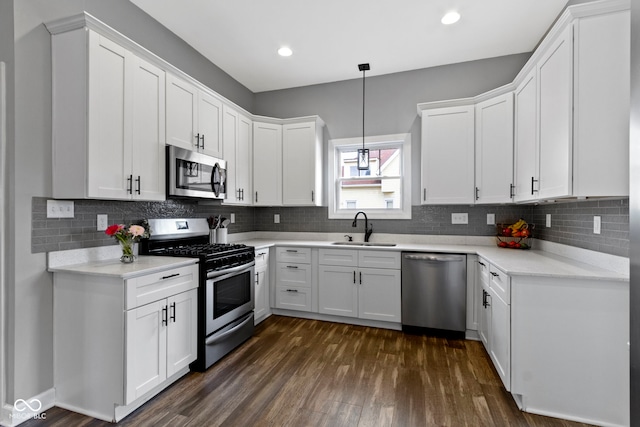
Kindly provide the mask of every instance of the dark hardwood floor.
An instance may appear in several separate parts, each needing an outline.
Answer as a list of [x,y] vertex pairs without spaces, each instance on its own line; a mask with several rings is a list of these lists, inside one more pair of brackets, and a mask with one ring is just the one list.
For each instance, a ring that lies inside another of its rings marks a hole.
[[[417,426],[585,426],[577,423],[520,412],[509,393],[505,390],[480,342],[410,335],[395,331],[277,316],[273,316],[259,325],[253,338],[204,373],[190,373],[120,422],[121,426],[328,426]],[[46,410],[46,420],[30,420],[22,426],[101,426],[110,424],[58,408]]]

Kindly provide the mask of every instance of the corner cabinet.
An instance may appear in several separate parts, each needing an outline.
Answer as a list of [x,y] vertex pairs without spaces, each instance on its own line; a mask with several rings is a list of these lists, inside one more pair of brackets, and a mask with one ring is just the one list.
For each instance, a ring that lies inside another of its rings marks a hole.
[[283,185],[282,196],[282,205],[287,206],[320,206],[322,202],[322,161],[323,129],[324,123],[319,119],[313,122],[291,123],[283,125],[283,138],[282,151],[283,155],[282,168],[282,181]]
[[128,200],[165,200],[165,72],[161,69],[100,34],[82,27],[69,30],[63,25],[47,27],[52,34],[53,112],[53,145],[52,149],[53,167],[53,198],[90,198]]
[[253,136],[254,140],[253,149],[253,163],[254,167],[253,186],[253,204],[256,206],[278,206],[282,205],[282,124],[277,124],[254,121],[253,126]]
[[474,105],[428,109],[422,111],[422,164],[421,179],[422,185],[421,204],[474,204],[474,198],[474,113],[475,109]]
[[167,144],[174,145],[192,151],[196,151],[219,158],[223,158],[222,139],[222,102],[210,92],[196,86],[196,85],[169,74],[167,78]]
[[512,201],[513,189],[513,93],[510,92],[476,104],[475,110],[475,150],[476,156],[475,179],[475,204],[508,203]]
[[[189,364],[197,359],[197,303],[198,269],[196,264],[185,265],[183,260],[176,265],[175,259],[155,260],[156,265],[151,273],[131,273],[136,266],[122,268],[105,264],[105,275],[92,271],[54,272],[54,372],[57,406],[111,422],[117,422],[189,371]],[[127,273],[126,279],[113,272],[119,268]]]
[[224,204],[247,205],[252,205],[253,201],[252,192],[252,174],[253,129],[253,124],[252,120],[235,109],[225,105],[223,108],[223,118],[222,122],[223,136],[223,145],[224,159],[227,163],[227,197],[223,202]]

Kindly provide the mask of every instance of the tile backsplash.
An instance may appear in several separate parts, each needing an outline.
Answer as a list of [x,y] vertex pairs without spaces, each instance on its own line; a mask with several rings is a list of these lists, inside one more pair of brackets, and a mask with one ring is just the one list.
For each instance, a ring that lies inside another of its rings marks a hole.
[[[497,223],[508,223],[522,218],[535,225],[534,237],[555,242],[615,255],[628,256],[629,248],[629,207],[628,198],[596,201],[591,200],[535,205],[447,205],[413,206],[411,220],[386,220],[372,219],[374,233],[432,235],[457,235],[490,236],[495,234],[495,226],[486,224],[487,214],[493,212]],[[329,220],[327,207],[242,207],[222,205],[218,202],[197,203],[197,201],[173,199],[162,202],[139,202],[84,200],[74,200],[75,217],[68,219],[52,219],[46,217],[46,198],[34,197],[32,201],[32,234],[31,245],[33,253],[101,246],[116,244],[114,239],[97,230],[97,214],[108,214],[108,224],[135,222],[143,218],[204,217],[221,214],[228,218],[233,212],[237,221],[229,226],[229,233],[257,231],[355,233],[362,233],[364,226],[360,218],[356,228],[352,228],[352,219]],[[469,223],[464,225],[451,225],[451,213],[468,213]],[[602,218],[602,231],[600,235],[593,234],[593,218],[596,214]],[[544,227],[547,212],[552,215],[552,228]],[[280,214],[280,223],[274,223],[274,214]]]

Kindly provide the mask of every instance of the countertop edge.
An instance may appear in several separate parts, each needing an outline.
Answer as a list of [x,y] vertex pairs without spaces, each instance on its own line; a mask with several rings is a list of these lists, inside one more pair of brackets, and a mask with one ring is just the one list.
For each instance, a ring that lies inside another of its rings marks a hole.
[[195,264],[200,260],[196,258],[170,257],[146,256],[140,256],[137,261],[128,264],[119,262],[119,259],[110,259],[48,268],[48,272],[57,273],[76,274],[117,278],[123,279],[128,279],[158,272],[173,268],[178,268]]

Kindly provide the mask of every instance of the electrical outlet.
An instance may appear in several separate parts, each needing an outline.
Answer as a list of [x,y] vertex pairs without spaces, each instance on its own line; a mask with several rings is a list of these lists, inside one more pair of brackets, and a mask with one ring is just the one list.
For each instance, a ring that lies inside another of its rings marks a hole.
[[468,224],[468,213],[452,213],[451,216],[452,224]]
[[551,227],[551,214],[546,214],[546,227],[549,228]]
[[280,222],[280,214],[274,214],[274,222],[275,224],[279,224]]
[[74,218],[74,201],[54,200],[47,200],[47,218]]
[[593,231],[594,234],[601,234],[601,217],[599,216],[594,216]]
[[487,216],[487,225],[495,225],[495,214],[491,213],[488,213]]
[[235,223],[235,213],[231,213],[230,216],[230,221],[232,224]]
[[104,231],[107,229],[108,225],[108,215],[106,214],[97,214],[97,231]]

